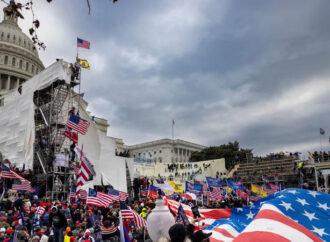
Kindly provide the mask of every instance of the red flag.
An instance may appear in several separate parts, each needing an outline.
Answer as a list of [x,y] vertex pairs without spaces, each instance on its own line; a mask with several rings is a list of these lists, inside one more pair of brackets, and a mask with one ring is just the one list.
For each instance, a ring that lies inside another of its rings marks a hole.
[[75,143],[78,143],[78,134],[72,131],[72,129],[67,126],[65,126],[65,131],[63,133],[64,136],[68,138]]

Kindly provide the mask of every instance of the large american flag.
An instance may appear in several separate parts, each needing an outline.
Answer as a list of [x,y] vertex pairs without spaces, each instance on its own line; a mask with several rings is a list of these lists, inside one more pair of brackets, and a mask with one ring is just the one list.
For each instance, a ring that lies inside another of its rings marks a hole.
[[227,216],[216,220],[205,228],[205,232],[212,232],[211,241],[302,241],[330,241],[330,195],[314,191],[291,188],[267,196],[260,199],[249,207],[239,208],[233,208]]
[[77,185],[76,192],[78,196],[79,194],[79,192],[81,188],[88,180],[91,174],[95,175],[95,172],[92,165],[88,159],[79,147],[75,147],[75,152],[80,160],[81,161],[77,178]]
[[77,115],[71,114],[68,121],[67,122],[66,126],[70,127],[71,129],[76,131],[84,135],[87,133],[89,127],[89,123],[85,121]]
[[133,219],[135,224],[137,228],[141,228],[145,226],[146,226],[146,220],[140,216],[139,216],[137,212],[128,207],[125,203],[121,202],[120,201],[120,206],[122,219],[129,219],[129,220]]
[[101,207],[109,207],[112,201],[112,199],[108,194],[89,188],[87,200],[87,205],[91,205]]
[[115,201],[126,201],[128,197],[129,196],[127,192],[124,192],[113,189],[110,189],[108,193],[112,198]]

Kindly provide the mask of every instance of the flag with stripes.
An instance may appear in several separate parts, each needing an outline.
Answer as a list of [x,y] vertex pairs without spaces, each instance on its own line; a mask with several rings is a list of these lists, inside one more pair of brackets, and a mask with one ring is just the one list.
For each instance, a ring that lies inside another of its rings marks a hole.
[[87,133],[89,127],[89,123],[78,116],[73,114],[71,114],[68,121],[67,122],[66,126],[67,126],[73,130],[84,135]]
[[81,47],[83,48],[90,49],[90,42],[79,38],[77,38],[77,47]]
[[1,164],[1,170],[0,177],[4,179],[20,179],[21,177],[14,171],[5,165],[3,164]]
[[32,189],[30,181],[27,180],[23,178],[23,179],[18,180],[18,179],[13,181],[12,188],[12,190],[25,191],[34,192],[34,189]]
[[76,187],[74,186],[72,186],[70,190],[70,199],[75,199],[76,197]]
[[80,190],[83,185],[88,181],[91,174],[95,176],[95,172],[92,165],[88,159],[79,147],[75,147],[75,149],[74,150],[78,157],[80,161],[80,165],[79,170],[77,177],[77,186],[76,191],[78,194]]
[[136,227],[138,228],[142,228],[142,227],[146,226],[146,220],[138,215],[137,212],[128,207],[125,203],[121,202],[120,201],[120,206],[122,218],[125,219],[129,219],[129,220],[133,219]]
[[129,196],[127,192],[124,192],[113,189],[110,189],[108,193],[112,198],[115,201],[126,201],[128,197]]
[[87,205],[91,205],[101,207],[109,207],[109,206],[112,201],[112,199],[108,194],[89,188],[87,200]]
[[76,193],[77,198],[83,200],[87,200],[88,194],[86,190],[81,189],[77,192]]
[[330,195],[324,193],[308,190],[292,188],[271,194],[266,197],[260,199],[249,207],[231,209],[231,213],[228,218],[218,219],[205,228],[205,232],[212,232],[211,241],[305,241],[330,241]]
[[31,182],[27,180],[8,167],[3,164],[1,164],[1,170],[0,177],[4,179],[14,179],[12,187],[13,190],[17,190],[24,191],[34,192],[34,189],[32,189],[31,184]]
[[222,194],[221,196],[222,192],[221,189],[218,187],[210,187],[210,190],[208,195],[209,199],[213,199],[215,200],[222,199]]

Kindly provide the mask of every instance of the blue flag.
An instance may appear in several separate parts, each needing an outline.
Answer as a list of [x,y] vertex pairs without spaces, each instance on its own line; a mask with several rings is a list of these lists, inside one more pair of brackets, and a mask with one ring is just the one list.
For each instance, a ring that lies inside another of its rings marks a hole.
[[219,180],[215,178],[207,177],[206,176],[206,180],[207,182],[209,187],[222,187],[222,180]]
[[186,192],[188,192],[196,194],[202,194],[203,190],[203,186],[199,184],[194,184],[187,181],[186,182]]
[[185,213],[183,208],[181,204],[179,205],[181,206],[179,206],[177,215],[176,219],[176,223],[180,223],[186,225],[190,224],[189,220],[188,219],[186,214]]
[[230,179],[227,179],[227,185],[232,188],[237,190],[241,190],[244,191],[245,189],[244,190],[244,185],[242,184],[238,181],[234,181]]

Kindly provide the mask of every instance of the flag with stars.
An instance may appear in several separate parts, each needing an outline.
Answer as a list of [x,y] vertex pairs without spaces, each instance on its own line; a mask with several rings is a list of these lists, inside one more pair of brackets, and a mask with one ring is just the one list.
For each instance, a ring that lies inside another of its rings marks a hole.
[[290,188],[270,195],[260,199],[249,207],[239,208],[233,208],[230,217],[216,220],[204,228],[205,232],[212,232],[211,241],[305,241],[330,241],[330,195],[324,193],[308,190]]

